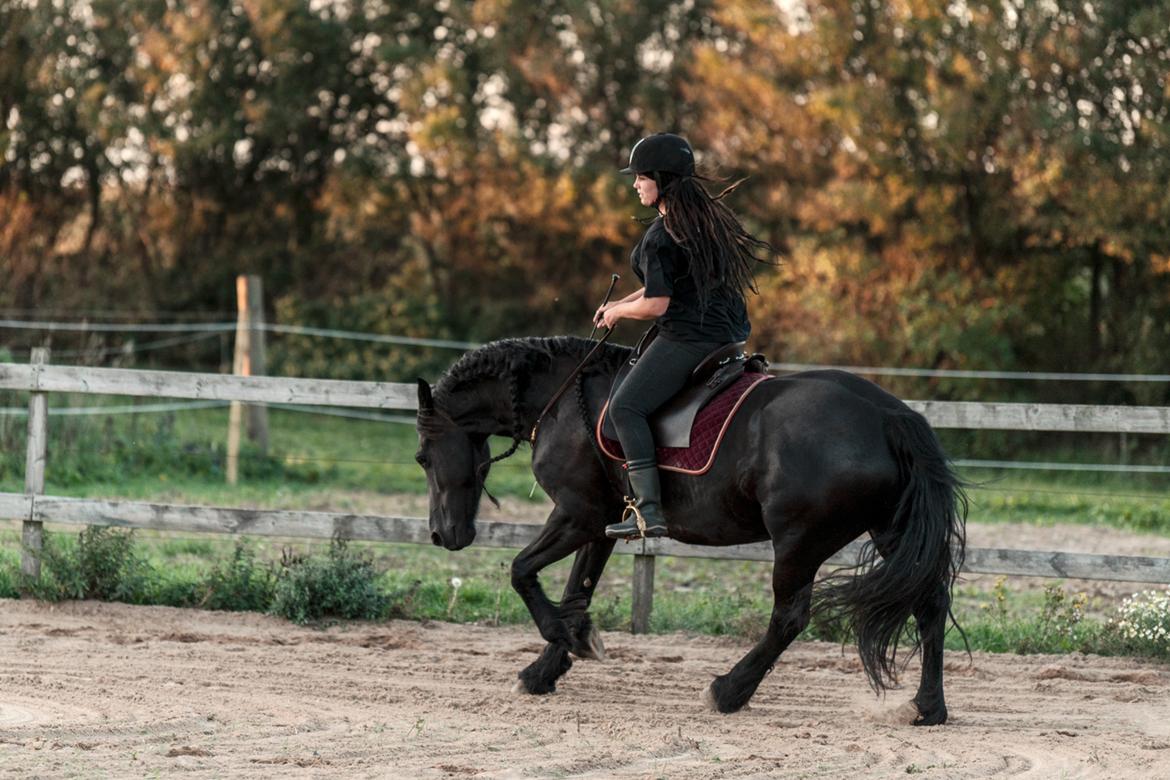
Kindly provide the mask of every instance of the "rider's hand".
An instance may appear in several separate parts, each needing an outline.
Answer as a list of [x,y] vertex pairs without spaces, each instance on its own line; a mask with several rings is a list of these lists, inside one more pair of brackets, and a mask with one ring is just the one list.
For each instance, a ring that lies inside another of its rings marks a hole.
[[593,318],[593,323],[596,327],[602,325],[604,312],[610,307],[615,304],[607,303],[599,307],[596,311]]
[[607,307],[601,316],[601,322],[606,328],[611,329],[623,318],[617,311],[616,307],[614,308]]

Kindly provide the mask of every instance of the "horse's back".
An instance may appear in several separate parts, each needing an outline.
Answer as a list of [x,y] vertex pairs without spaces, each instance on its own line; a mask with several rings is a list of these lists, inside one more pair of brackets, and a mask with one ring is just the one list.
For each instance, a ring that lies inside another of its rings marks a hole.
[[878,385],[855,374],[839,369],[818,369],[785,375],[779,378],[796,382],[825,383],[836,386],[886,411],[897,412],[912,411],[904,402]]
[[753,417],[751,446],[763,455],[761,477],[769,490],[793,494],[811,493],[822,496],[849,488],[848,492],[881,493],[898,488],[900,480],[897,464],[889,448],[886,433],[886,417],[911,411],[904,403],[875,384],[847,372],[836,370],[818,370],[782,376],[768,383]]
[[[884,438],[884,420],[891,414],[914,413],[905,403],[879,386],[854,374],[834,369],[824,369],[784,375],[764,384],[765,392],[756,411],[766,425],[778,425],[789,430],[805,430],[810,435],[823,436],[825,426],[847,430],[856,435]],[[850,434],[838,438],[852,439]]]

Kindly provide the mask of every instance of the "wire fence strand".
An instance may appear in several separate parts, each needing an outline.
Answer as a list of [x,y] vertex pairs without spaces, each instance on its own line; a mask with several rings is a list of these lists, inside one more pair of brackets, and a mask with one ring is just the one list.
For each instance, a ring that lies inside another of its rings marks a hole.
[[[936,369],[885,366],[835,365],[815,363],[781,362],[770,365],[771,372],[786,373],[811,370],[837,369],[866,375],[1028,381],[1076,381],[1162,383],[1170,382],[1170,374],[1121,373]],[[220,333],[235,332],[236,322],[146,323],[123,323],[9,319],[0,319],[0,328],[48,331],[110,333],[157,332],[201,332]],[[293,324],[265,323],[257,326],[270,333],[447,349],[468,350],[483,346],[482,342],[426,338],[324,328]]]

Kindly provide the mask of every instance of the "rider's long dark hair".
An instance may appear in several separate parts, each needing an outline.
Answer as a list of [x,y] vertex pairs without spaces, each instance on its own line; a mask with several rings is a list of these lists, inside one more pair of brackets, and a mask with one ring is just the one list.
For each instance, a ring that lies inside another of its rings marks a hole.
[[710,295],[715,291],[727,290],[743,296],[748,289],[758,294],[753,271],[757,263],[772,263],[775,251],[771,244],[752,235],[722,200],[742,183],[742,179],[729,186],[713,198],[694,177],[659,172],[652,175],[659,187],[660,201],[665,207],[664,226],[668,233],[686,252],[690,265],[690,274],[699,292],[701,306],[705,306]]

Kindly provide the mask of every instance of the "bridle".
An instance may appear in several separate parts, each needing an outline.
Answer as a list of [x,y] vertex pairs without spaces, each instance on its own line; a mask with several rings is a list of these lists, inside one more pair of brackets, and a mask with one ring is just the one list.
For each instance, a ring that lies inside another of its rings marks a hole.
[[[510,385],[510,403],[513,422],[513,444],[504,452],[477,465],[475,474],[481,483],[481,489],[496,508],[500,508],[499,502],[486,487],[487,472],[492,464],[505,459],[514,454],[524,440],[520,426],[517,380],[514,375],[509,377]],[[528,436],[529,443],[535,448],[537,434],[543,420],[581,373],[583,369],[609,338],[613,329],[605,328],[602,336],[569,374],[539,414]],[[602,304],[603,307],[609,300],[620,276],[614,273]],[[442,416],[448,423],[457,428],[458,424],[445,413],[438,410],[432,410],[428,413]],[[588,338],[592,339],[597,329],[596,323]]]

